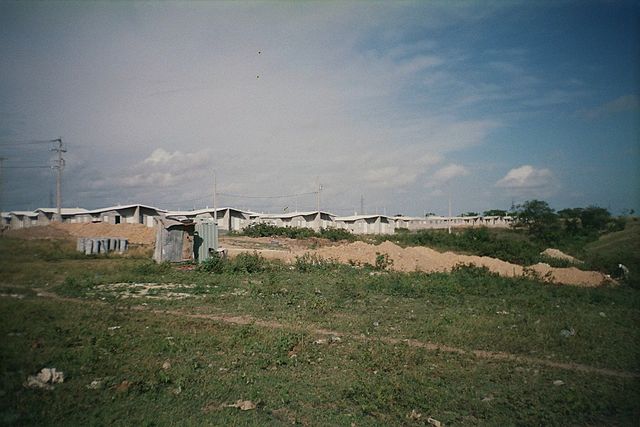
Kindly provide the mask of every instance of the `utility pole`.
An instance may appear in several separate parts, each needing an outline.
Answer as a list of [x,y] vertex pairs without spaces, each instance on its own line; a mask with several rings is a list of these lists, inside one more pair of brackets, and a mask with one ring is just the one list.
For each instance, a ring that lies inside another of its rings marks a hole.
[[451,202],[451,191],[449,188],[448,203],[448,234],[451,234],[451,219],[452,215]]
[[364,215],[364,197],[365,196],[361,195],[360,202],[360,215]]
[[216,176],[216,172],[214,168],[213,173],[213,200],[214,218],[214,222],[217,226],[218,222],[217,208],[216,199],[217,187]]
[[316,199],[317,205],[317,211],[320,212],[321,194],[322,188],[323,190],[322,184],[319,183],[319,180],[318,183],[318,189],[316,194],[317,196],[317,201]]
[[57,170],[56,179],[56,201],[57,213],[54,220],[62,222],[62,217],[61,213],[62,205],[62,188],[61,190],[62,172],[65,165],[65,161],[62,156],[62,153],[66,152],[67,150],[63,148],[62,138],[58,138],[51,141],[53,142],[57,142],[58,146],[50,150],[56,152],[57,152],[57,158],[55,161],[55,165],[52,167]]
[[[3,181],[2,177],[3,169],[3,161],[8,159],[5,157],[0,157],[0,215],[3,211],[2,212],[3,190]],[[0,225],[3,225],[3,220],[4,219],[0,218]]]

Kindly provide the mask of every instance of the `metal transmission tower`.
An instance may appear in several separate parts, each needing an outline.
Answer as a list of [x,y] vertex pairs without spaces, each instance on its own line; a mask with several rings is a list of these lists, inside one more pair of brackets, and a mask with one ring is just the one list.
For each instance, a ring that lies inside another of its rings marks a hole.
[[54,160],[54,164],[52,168],[57,170],[56,179],[56,204],[57,212],[55,218],[56,221],[62,221],[62,216],[61,212],[62,206],[62,188],[61,190],[62,172],[65,165],[65,161],[63,157],[62,158],[62,153],[66,152],[67,150],[63,148],[62,138],[58,138],[51,141],[52,142],[57,142],[58,146],[51,149],[52,152],[57,152],[57,159]]

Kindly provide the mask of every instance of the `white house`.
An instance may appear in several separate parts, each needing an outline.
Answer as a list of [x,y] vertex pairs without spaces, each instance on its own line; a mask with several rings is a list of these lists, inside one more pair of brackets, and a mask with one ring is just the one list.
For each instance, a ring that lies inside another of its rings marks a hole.
[[261,214],[255,218],[255,222],[262,223],[282,227],[309,228],[318,231],[322,228],[330,228],[335,227],[335,215],[324,211],[309,211],[307,212],[297,212],[277,214]]
[[357,215],[341,217],[336,217],[335,220],[337,228],[345,229],[354,234],[394,234],[396,224],[393,217],[379,214],[370,214],[366,215]]
[[253,223],[253,219],[259,214],[230,207],[224,207],[215,209],[210,208],[188,211],[170,211],[166,213],[166,218],[181,219],[185,219],[208,218],[217,219],[218,227],[218,231],[239,231]]
[[93,222],[100,222],[112,224],[143,224],[149,227],[154,227],[154,219],[168,212],[162,209],[140,204],[131,204],[127,205],[115,206],[91,210],[80,215],[91,215]]

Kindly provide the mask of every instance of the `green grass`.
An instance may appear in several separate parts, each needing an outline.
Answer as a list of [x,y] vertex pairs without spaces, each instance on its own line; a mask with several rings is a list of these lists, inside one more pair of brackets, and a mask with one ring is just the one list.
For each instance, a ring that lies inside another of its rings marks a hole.
[[627,224],[627,228],[624,230],[603,235],[600,239],[585,246],[585,260],[591,266],[607,273],[615,275],[620,273],[617,266],[620,263],[626,266],[630,272],[628,283],[632,286],[640,288],[640,223],[636,218]]
[[[0,293],[25,295],[22,299],[0,296],[0,394],[0,425],[172,425],[275,425],[298,423],[313,425],[388,425],[423,424],[429,415],[449,425],[633,425],[640,417],[640,384],[638,380],[555,368],[531,360],[579,364],[640,374],[640,292],[628,286],[589,289],[543,284],[534,280],[502,278],[477,268],[461,268],[449,274],[396,273],[351,267],[309,258],[290,266],[250,257],[215,274],[130,258],[83,258],[53,244],[0,239]],[[406,338],[472,350],[502,351],[529,358],[529,362],[502,361],[412,347],[389,340]],[[24,389],[22,382],[45,366],[63,370],[69,379],[49,392]],[[221,316],[249,315],[254,318],[279,323],[280,327],[243,326],[166,314],[165,310]],[[121,283],[163,283],[146,297],[132,298],[121,288],[102,286]],[[344,333],[342,342],[314,345],[319,327]],[[244,412],[221,405],[248,398],[258,404],[257,410]],[[71,302],[35,296],[41,288],[75,300]],[[42,254],[59,247],[64,255],[45,258]],[[157,299],[170,296],[170,291],[189,295],[182,299]],[[85,387],[98,378],[103,386],[96,390]],[[407,419],[412,410],[424,415],[418,420]],[[562,330],[573,330],[575,335],[563,337]],[[168,359],[171,369],[161,368]],[[558,378],[566,384],[553,386]]]

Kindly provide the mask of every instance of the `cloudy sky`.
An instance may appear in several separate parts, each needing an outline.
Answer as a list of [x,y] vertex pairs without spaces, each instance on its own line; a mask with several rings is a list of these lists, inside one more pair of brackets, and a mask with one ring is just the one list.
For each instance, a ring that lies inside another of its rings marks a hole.
[[317,183],[322,183],[321,208],[340,214],[360,212],[361,196],[367,213],[422,215],[426,212],[446,213],[450,193],[454,213],[505,208],[532,198],[547,200],[556,209],[597,204],[617,213],[626,208],[640,209],[640,65],[640,5],[632,1],[414,2],[36,2],[0,2],[0,156],[4,157],[2,209],[32,209],[54,204],[55,180],[50,165],[52,144],[34,142],[62,136],[67,150],[63,184],[64,205],[90,208],[136,202],[174,209],[212,206],[212,171],[216,170],[220,204],[261,211],[315,209]]

